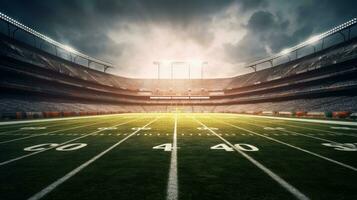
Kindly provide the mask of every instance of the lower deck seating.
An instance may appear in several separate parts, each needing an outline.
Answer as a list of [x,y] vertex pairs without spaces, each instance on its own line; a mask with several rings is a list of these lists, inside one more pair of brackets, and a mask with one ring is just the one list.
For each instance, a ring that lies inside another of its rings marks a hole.
[[263,111],[291,111],[320,112],[343,111],[357,112],[357,96],[350,97],[348,96],[342,96],[338,97],[330,97],[311,99],[301,99],[277,102],[271,102],[248,104],[225,105],[215,106],[199,106],[177,105],[156,105],[151,106],[145,105],[113,104],[89,103],[68,102],[70,101],[62,102],[54,101],[51,99],[28,99],[0,98],[0,113],[31,112],[43,112],[52,111],[61,112],[65,111],[76,112],[94,112],[98,111],[103,112],[171,112],[177,110],[183,112],[234,112],[238,113],[252,111],[258,112]]

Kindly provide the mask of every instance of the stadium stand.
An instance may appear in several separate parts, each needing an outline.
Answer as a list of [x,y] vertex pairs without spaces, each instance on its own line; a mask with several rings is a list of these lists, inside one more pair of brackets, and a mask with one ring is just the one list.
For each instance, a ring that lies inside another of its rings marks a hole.
[[85,112],[101,114],[108,113],[137,112],[170,112],[177,108],[187,112],[210,112],[261,113],[268,111],[282,115],[313,112],[346,112],[350,113],[357,112],[357,65],[357,38],[330,47],[315,53],[273,67],[250,73],[229,78],[209,79],[177,80],[159,79],[136,79],[113,75],[92,69],[50,54],[26,44],[12,39],[4,35],[0,35],[0,87],[2,94],[0,98],[1,111],[3,118],[20,118],[27,115],[18,113],[26,113],[30,116],[42,117],[49,116],[44,112],[57,112],[53,116],[81,115]]

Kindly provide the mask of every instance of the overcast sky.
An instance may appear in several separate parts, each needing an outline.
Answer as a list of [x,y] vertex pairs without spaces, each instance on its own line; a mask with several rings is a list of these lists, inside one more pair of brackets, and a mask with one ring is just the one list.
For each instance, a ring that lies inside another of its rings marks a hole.
[[[324,31],[357,16],[357,0],[205,0],[130,0],[124,1],[116,0],[0,0],[0,11],[47,35],[60,42],[67,44],[84,53],[113,63],[118,67],[111,73],[133,77],[155,77],[157,71],[152,61],[192,61],[193,71],[193,76],[198,76],[199,72],[198,64],[193,61],[207,61],[208,65],[204,71],[206,77],[220,77],[246,73],[247,69],[243,67],[245,62],[261,58],[307,39],[311,36]],[[163,69],[162,76],[167,75],[168,71]]]

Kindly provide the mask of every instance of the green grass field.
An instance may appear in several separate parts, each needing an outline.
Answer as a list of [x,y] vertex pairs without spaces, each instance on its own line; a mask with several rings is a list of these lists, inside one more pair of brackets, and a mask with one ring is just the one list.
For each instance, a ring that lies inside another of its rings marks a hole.
[[188,114],[184,113],[160,114],[126,114],[62,120],[0,125],[0,200],[21,199],[56,199],[60,200],[89,199],[119,199],[123,200],[144,199],[156,200],[165,199],[175,200],[234,199],[254,199],[259,200],[286,199],[357,199],[357,126],[295,121],[228,114]]

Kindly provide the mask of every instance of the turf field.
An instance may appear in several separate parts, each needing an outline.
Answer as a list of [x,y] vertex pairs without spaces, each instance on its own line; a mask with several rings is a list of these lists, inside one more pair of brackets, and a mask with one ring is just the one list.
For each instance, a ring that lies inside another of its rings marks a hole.
[[0,199],[54,199],[58,200],[91,199],[119,199],[123,200],[144,199],[156,200],[165,199],[199,200],[210,199],[285,199],[357,199],[357,126],[350,124],[334,124],[267,118],[260,118],[252,116],[225,114],[190,114],[182,113],[160,114],[126,114],[62,120],[32,122],[0,125]]

